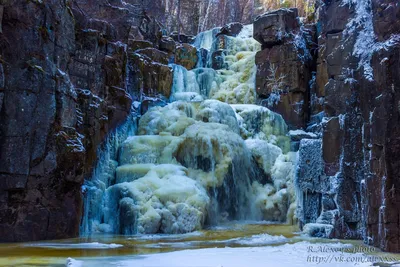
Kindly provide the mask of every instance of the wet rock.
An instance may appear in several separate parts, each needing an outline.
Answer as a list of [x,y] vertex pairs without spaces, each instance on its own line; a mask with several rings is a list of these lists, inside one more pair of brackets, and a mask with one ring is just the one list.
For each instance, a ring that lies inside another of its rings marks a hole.
[[134,40],[130,39],[128,42],[128,47],[130,51],[134,52],[138,50],[149,48],[152,48],[154,46],[151,42],[144,40]]
[[147,57],[147,61],[148,60],[160,63],[166,65],[168,64],[168,54],[154,48],[147,48],[136,51],[136,53]]
[[194,42],[195,37],[191,35],[181,34],[183,33],[178,34],[177,32],[174,32],[170,34],[170,37],[176,42],[184,44],[184,43],[191,44]]
[[130,57],[131,62],[129,68],[131,70],[130,74],[132,79],[136,82],[133,86],[134,94],[139,95],[141,91],[148,96],[155,96],[160,94],[168,98],[170,97],[173,78],[173,73],[172,68],[166,65],[158,63],[153,61],[149,58],[136,53],[132,53]]
[[222,35],[232,36],[235,37],[240,33],[243,28],[243,24],[236,22],[232,22],[234,23],[230,23],[221,28],[217,36]]
[[77,237],[82,213],[82,197],[81,186],[85,177],[89,177],[97,157],[97,149],[109,132],[125,120],[130,111],[134,91],[127,82],[128,50],[146,49],[157,41],[158,32],[154,20],[148,17],[147,24],[134,13],[131,5],[124,6],[121,1],[106,2],[101,0],[97,2],[79,0],[69,3],[51,1],[5,1],[1,6],[0,24],[2,29],[0,37],[0,161],[6,164],[0,164],[0,240],[10,242]]
[[[400,243],[398,228],[399,200],[394,192],[399,185],[396,174],[400,168],[395,154],[399,151],[398,133],[399,103],[398,88],[400,83],[399,75],[394,74],[399,71],[400,40],[397,36],[400,32],[400,25],[396,19],[400,13],[400,8],[391,1],[372,1],[351,3],[342,1],[327,1],[319,7],[317,29],[319,50],[316,69],[314,98],[323,100],[323,120],[309,121],[313,128],[322,127],[322,144],[323,174],[329,182],[326,187],[317,188],[312,196],[314,203],[300,201],[300,221],[320,224],[303,227],[312,235],[340,238],[363,238],[365,242],[388,251],[398,252]],[[330,225],[329,235],[325,235],[325,225]],[[366,34],[374,37],[366,40]],[[314,213],[320,214],[316,221]],[[353,23],[359,19],[359,24]]]
[[167,52],[168,53],[175,53],[176,46],[176,42],[170,37],[167,37],[163,36],[163,37],[160,41],[159,47],[161,51]]
[[2,23],[4,10],[4,6],[2,5],[0,5],[0,33],[2,33]]
[[175,63],[184,67],[188,70],[189,70],[193,69],[196,65],[198,60],[197,49],[193,46],[185,43],[181,45],[176,47],[175,62]]

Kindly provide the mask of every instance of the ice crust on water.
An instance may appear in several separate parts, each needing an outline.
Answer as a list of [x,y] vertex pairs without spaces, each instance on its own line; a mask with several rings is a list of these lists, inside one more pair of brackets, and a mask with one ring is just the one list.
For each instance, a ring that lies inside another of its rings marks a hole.
[[29,244],[25,246],[34,247],[48,248],[65,249],[113,249],[123,247],[123,246],[124,245],[111,243],[112,244],[106,244],[97,242],[94,242],[90,243],[43,243]]
[[278,243],[284,243],[288,241],[288,238],[285,237],[281,235],[279,236],[272,235],[266,234],[261,234],[259,235],[252,235],[254,236],[248,238],[244,238],[240,239],[235,242],[236,243],[243,245],[266,245]]

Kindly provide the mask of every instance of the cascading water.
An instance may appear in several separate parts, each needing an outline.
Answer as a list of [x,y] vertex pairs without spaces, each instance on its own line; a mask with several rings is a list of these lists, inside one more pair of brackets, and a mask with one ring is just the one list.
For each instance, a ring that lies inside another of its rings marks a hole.
[[[140,118],[137,131],[127,131],[122,126],[115,135],[110,137],[93,177],[86,184],[85,215],[82,226],[82,233],[105,232],[120,234],[153,233],[185,233],[203,228],[205,224],[214,225],[227,220],[264,220],[281,222],[293,219],[295,204],[293,183],[295,152],[290,152],[290,141],[287,135],[287,127],[281,116],[263,107],[256,106],[255,80],[256,68],[254,63],[255,54],[261,47],[252,37],[252,25],[246,26],[237,37],[217,36],[218,29],[202,33],[196,39],[195,43],[202,56],[199,60],[198,68],[190,71],[179,65],[173,65],[174,79],[168,106],[152,108]],[[220,68],[211,68],[217,59]]]

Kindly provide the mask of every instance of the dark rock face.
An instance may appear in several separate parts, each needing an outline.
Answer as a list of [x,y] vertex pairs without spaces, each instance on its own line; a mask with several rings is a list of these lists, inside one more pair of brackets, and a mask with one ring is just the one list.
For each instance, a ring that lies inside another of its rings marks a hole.
[[232,23],[230,23],[221,28],[217,36],[222,35],[231,36],[235,37],[240,33],[243,28],[243,24],[236,22]]
[[298,19],[298,13],[297,9],[281,9],[274,11],[269,12],[262,15],[256,18],[254,24],[254,38],[262,44],[263,48],[270,48],[276,45],[282,44],[289,38],[291,33],[298,30],[300,26]]
[[[169,94],[161,88],[169,88],[172,81],[172,71],[167,65],[168,59],[166,53],[157,50],[162,35],[158,22],[147,16],[138,16],[135,7],[119,1],[28,1],[0,1],[0,204],[0,240],[9,242],[65,238],[77,236],[82,213],[82,195],[81,188],[84,178],[89,177],[97,157],[96,151],[109,132],[125,120],[131,109],[132,98],[139,98],[141,94]],[[131,59],[137,50],[136,54],[160,62],[142,68],[140,74],[130,71],[137,62]],[[158,72],[158,77],[148,76],[144,71],[151,73]]]
[[[322,137],[320,145],[314,140],[302,140],[300,144],[300,158],[296,181],[299,188],[303,193],[299,196],[299,220],[305,231],[313,235],[334,238],[362,238],[367,243],[378,247],[386,251],[400,252],[399,218],[400,208],[400,195],[395,192],[400,186],[399,144],[400,94],[400,62],[400,7],[396,1],[365,0],[361,1],[320,1],[318,21],[316,27],[318,38],[318,57],[316,61],[316,72],[309,89],[311,122],[315,124],[307,128],[316,130]],[[274,27],[269,27],[270,23],[265,22],[266,27],[256,35],[268,48],[259,53],[258,66],[274,61],[279,62],[271,51],[277,47],[286,45],[284,40],[272,37],[285,26],[275,22]],[[282,47],[278,56],[286,58],[288,54]],[[265,21],[285,21],[285,19],[265,19]],[[325,117],[320,121],[313,119],[320,117],[319,113]],[[260,71],[258,79],[265,77]],[[276,110],[282,114],[288,110]]]
[[[258,94],[262,97],[269,96],[269,100],[274,90],[270,78],[280,78],[279,73],[288,75],[276,88],[285,87],[286,94],[275,100],[276,104],[271,107],[283,116],[292,126],[301,127],[300,121],[309,123],[308,129],[322,136],[321,141],[303,139],[300,143],[298,169],[296,175],[296,183],[302,193],[299,197],[298,218],[305,231],[313,235],[334,238],[362,238],[365,242],[387,251],[400,252],[399,218],[400,208],[400,198],[396,191],[400,187],[399,167],[399,121],[400,111],[399,104],[400,68],[399,64],[400,48],[400,7],[397,2],[388,0],[382,1],[375,0],[347,1],[335,0],[333,1],[320,1],[318,9],[319,18],[315,27],[305,27],[309,33],[305,35],[307,49],[314,49],[310,36],[318,36],[318,57],[312,59],[311,68],[295,59],[300,54],[291,43],[291,36],[300,30],[295,22],[295,12],[287,10],[274,11],[261,16],[256,20],[254,36],[263,46],[264,50],[258,53],[256,63],[258,68],[257,79]],[[304,101],[307,105],[309,117],[297,117],[291,113],[293,103]],[[305,86],[304,79],[298,77],[311,77],[309,87]],[[276,64],[280,68],[270,69],[271,64]],[[296,97],[292,91],[302,95]]]
[[256,90],[261,99],[262,104],[266,103],[267,107],[281,114],[288,123],[291,128],[305,128],[309,115],[309,86],[312,78],[313,64],[313,56],[308,48],[314,39],[314,34],[310,31],[300,25],[297,13],[297,9],[278,9],[280,10],[270,12],[258,17],[254,23],[254,38],[262,44],[263,50],[257,53],[256,58],[257,71],[256,82]]

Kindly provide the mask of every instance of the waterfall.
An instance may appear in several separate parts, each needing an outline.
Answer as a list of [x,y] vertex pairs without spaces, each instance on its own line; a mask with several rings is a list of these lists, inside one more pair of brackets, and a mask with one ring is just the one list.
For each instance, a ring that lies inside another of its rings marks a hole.
[[275,113],[264,107],[256,106],[255,79],[255,54],[261,47],[252,37],[252,25],[248,25],[235,37],[217,35],[219,28],[201,33],[196,37],[195,44],[198,50],[206,51],[199,59],[203,64],[192,70],[187,70],[183,66],[171,64],[174,74],[169,105],[152,107],[138,121],[138,126],[128,130],[135,120],[130,120],[113,135],[108,138],[93,177],[85,183],[85,213],[81,233],[102,232],[120,234],[184,233],[202,229],[206,225],[215,225],[228,220],[262,220],[284,222],[293,218],[294,196],[293,176],[296,153],[290,151],[290,140],[287,134],[288,128],[281,115]]
[[137,112],[133,108],[126,122],[109,135],[102,147],[100,147],[98,153],[99,157],[98,162],[90,179],[87,179],[82,187],[82,191],[84,195],[84,212],[81,224],[80,231],[81,235],[87,235],[93,232],[106,232],[108,229],[102,229],[101,221],[103,220],[104,194],[106,189],[115,182],[115,172],[118,165],[118,149],[123,142],[130,136],[134,136],[137,131]]

